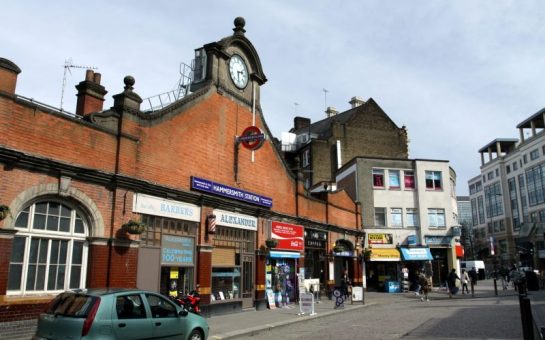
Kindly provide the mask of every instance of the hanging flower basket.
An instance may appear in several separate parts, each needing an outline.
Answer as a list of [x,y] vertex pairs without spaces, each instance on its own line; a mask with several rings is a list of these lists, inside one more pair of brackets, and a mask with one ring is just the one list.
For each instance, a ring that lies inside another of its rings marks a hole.
[[265,242],[266,245],[268,249],[276,248],[278,244],[278,240],[274,239],[267,239]]
[[136,234],[134,235],[140,234],[144,232],[146,228],[145,224],[141,222],[132,220],[129,220],[128,222],[122,225],[122,227],[127,233],[132,234]]
[[9,214],[10,216],[10,210],[9,206],[5,205],[0,205],[0,221],[5,219]]

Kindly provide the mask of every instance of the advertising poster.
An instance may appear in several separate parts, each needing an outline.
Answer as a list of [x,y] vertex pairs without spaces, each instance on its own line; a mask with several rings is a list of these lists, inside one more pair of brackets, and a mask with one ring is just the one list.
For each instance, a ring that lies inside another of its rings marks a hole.
[[284,250],[290,250],[299,252],[304,250],[304,229],[301,225],[296,225],[275,221],[273,221],[271,228],[271,238],[278,240],[278,244],[276,248]]

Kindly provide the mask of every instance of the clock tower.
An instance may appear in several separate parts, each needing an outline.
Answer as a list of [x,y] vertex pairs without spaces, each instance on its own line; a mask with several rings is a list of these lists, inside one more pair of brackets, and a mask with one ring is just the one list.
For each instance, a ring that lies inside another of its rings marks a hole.
[[195,92],[207,87],[215,87],[219,93],[230,95],[241,102],[253,107],[259,106],[260,88],[267,80],[262,68],[260,60],[256,50],[253,45],[245,36],[245,19],[238,16],[234,21],[233,34],[220,40],[220,41],[207,44],[195,50],[195,59],[193,80],[190,91]]

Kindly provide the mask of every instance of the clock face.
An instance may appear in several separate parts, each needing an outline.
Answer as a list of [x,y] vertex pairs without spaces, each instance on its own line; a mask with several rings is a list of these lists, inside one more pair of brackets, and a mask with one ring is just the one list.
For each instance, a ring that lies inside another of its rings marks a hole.
[[241,89],[245,88],[248,82],[248,71],[245,63],[239,55],[235,54],[230,58],[229,64],[229,68],[230,76],[233,82],[237,87]]

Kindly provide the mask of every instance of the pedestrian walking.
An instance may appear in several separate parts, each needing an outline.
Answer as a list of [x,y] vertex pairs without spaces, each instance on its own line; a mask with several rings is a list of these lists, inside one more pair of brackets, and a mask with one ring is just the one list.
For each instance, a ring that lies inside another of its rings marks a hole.
[[448,288],[449,298],[452,298],[452,295],[456,294],[458,290],[458,288],[456,286],[456,280],[460,280],[460,278],[456,273],[456,269],[453,268],[449,274],[447,278],[447,284]]
[[429,301],[429,297],[428,295],[431,290],[431,283],[422,272],[419,275],[419,283],[421,287],[422,294],[423,294],[420,299],[422,301]]
[[469,276],[465,269],[462,269],[461,276],[462,290],[462,294],[465,294],[466,291],[469,294],[468,284],[469,280]]
[[475,285],[477,284],[477,272],[475,268],[476,267],[472,267],[472,268],[469,272],[469,276],[472,283]]
[[343,273],[341,280],[341,286],[343,291],[344,297],[346,300],[351,294],[351,282],[349,277],[349,273],[347,269],[345,269],[344,268]]

